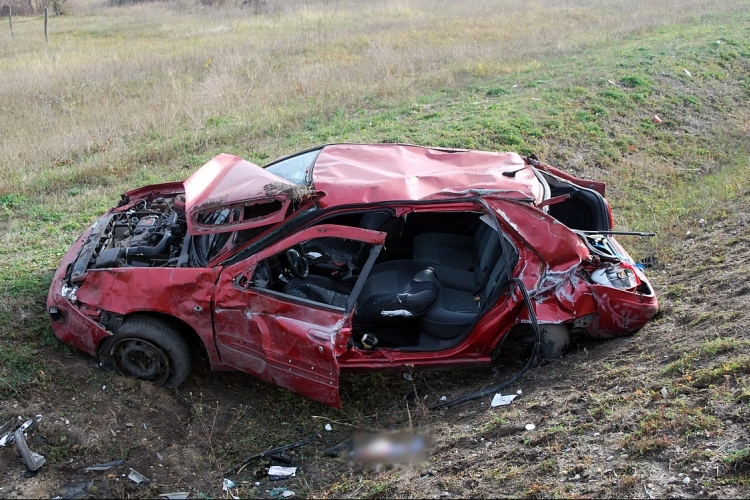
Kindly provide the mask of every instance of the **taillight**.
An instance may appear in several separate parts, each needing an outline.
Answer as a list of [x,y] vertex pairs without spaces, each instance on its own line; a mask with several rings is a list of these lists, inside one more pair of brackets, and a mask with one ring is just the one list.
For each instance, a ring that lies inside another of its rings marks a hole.
[[612,230],[614,229],[614,225],[613,214],[611,208],[609,204],[605,199],[604,202],[607,210],[609,221],[609,229]]
[[617,263],[606,263],[591,273],[591,280],[596,283],[603,285],[626,290],[633,289],[640,285],[640,280],[631,264],[623,262]]

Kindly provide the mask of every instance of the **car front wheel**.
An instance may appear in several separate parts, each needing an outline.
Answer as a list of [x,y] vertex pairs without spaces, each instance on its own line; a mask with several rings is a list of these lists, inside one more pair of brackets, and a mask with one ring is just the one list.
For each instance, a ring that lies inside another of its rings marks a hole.
[[175,330],[166,324],[153,319],[136,317],[125,320],[115,334],[103,354],[110,359],[105,360],[121,374],[149,381],[167,388],[176,388],[187,378],[191,368],[190,350],[185,342]]

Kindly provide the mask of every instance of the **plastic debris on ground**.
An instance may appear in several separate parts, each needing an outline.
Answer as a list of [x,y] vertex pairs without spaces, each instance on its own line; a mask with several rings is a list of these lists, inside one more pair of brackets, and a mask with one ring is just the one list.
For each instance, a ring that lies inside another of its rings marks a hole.
[[317,439],[318,435],[316,433],[301,441],[262,452],[251,456],[224,472],[224,474],[229,474],[242,471],[247,465],[255,460],[265,457],[274,456],[280,453],[297,448],[310,443]]
[[493,407],[509,405],[517,396],[517,394],[505,395],[498,393],[492,398],[491,405]]
[[662,387],[660,391],[661,396],[665,399],[667,398],[668,392],[666,387]]
[[13,445],[13,432],[16,426],[21,419],[21,417],[17,418],[13,418],[8,421],[0,427],[0,446],[4,447],[7,445]]
[[188,498],[188,497],[190,493],[188,492],[175,492],[171,493],[167,493],[161,494],[158,496],[161,498],[165,498],[169,500],[180,500]]
[[234,495],[236,494],[232,493],[231,489],[236,488],[235,484],[232,480],[225,478],[223,480],[222,486],[222,490],[229,493],[230,496],[234,499],[238,499],[241,497]]
[[130,468],[131,472],[128,476],[128,478],[134,482],[139,485],[144,485],[149,483],[150,481],[149,479],[134,469]]
[[273,498],[289,498],[295,496],[295,492],[287,489],[283,487],[277,487],[268,491],[269,496]]
[[22,430],[23,426],[14,432],[14,437],[16,446],[27,466],[29,471],[37,471],[46,461],[45,457],[30,450],[26,442],[24,434]]
[[413,381],[413,378],[411,374],[409,373],[403,373],[403,378],[408,381]]
[[269,469],[268,474],[270,476],[274,476],[280,478],[296,477],[296,467],[271,466]]
[[332,431],[332,427],[328,422],[324,427],[326,431]]
[[525,429],[529,431],[536,429],[536,428],[535,424],[531,423],[525,425]]
[[89,472],[100,471],[108,471],[111,467],[115,466],[120,465],[124,463],[124,459],[114,461],[100,464],[94,464],[85,468],[85,471]]

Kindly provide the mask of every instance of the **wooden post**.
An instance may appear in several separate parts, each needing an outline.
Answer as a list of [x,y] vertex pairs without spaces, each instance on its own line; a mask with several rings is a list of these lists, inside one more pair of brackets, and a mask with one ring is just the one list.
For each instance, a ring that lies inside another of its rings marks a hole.
[[44,30],[45,40],[48,44],[48,9],[46,6],[44,9]]
[[9,5],[7,5],[9,17],[10,27],[12,38],[14,38],[14,35],[12,23],[12,7]]

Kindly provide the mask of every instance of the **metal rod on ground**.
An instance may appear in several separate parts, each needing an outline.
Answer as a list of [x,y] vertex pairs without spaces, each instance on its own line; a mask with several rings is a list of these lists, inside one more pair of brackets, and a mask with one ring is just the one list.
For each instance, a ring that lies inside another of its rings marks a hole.
[[265,456],[272,455],[300,447],[313,442],[318,436],[316,433],[301,441],[262,452],[258,453],[247,458],[240,463],[224,472],[223,475],[227,475],[240,471],[251,462]]
[[45,40],[48,44],[48,9],[46,6],[44,9],[44,30]]
[[14,38],[14,35],[12,23],[12,7],[9,5],[7,5],[9,18],[10,28],[12,38]]

